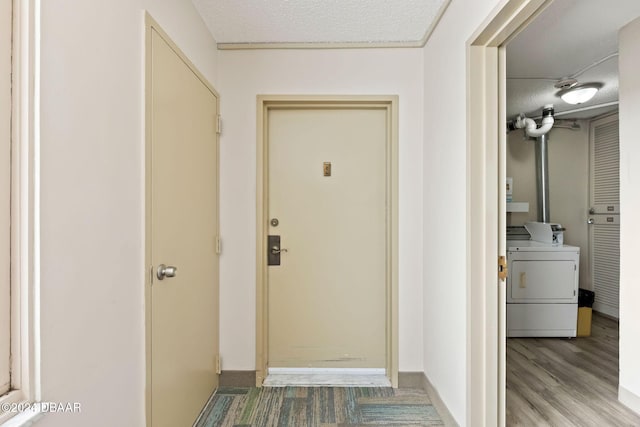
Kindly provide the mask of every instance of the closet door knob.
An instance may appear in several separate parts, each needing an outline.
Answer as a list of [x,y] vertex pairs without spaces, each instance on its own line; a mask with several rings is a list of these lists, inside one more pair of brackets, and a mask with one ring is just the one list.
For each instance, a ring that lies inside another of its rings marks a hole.
[[167,266],[163,264],[161,264],[157,267],[157,271],[156,275],[159,280],[164,280],[164,278],[172,278],[176,276],[177,272],[177,267],[171,266]]

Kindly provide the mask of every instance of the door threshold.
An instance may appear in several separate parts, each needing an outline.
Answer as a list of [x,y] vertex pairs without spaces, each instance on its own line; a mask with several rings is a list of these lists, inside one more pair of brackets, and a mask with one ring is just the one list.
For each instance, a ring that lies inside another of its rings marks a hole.
[[309,387],[391,387],[391,384],[385,373],[385,369],[313,368],[269,368],[267,377],[263,383],[264,387],[284,387],[288,386]]

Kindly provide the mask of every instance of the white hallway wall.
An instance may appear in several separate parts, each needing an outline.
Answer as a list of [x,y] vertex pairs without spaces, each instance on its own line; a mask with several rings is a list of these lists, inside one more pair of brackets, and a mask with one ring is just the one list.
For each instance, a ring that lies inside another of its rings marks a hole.
[[424,341],[425,345],[424,364],[425,372],[460,425],[467,425],[467,408],[466,384],[467,378],[467,303],[467,286],[466,252],[467,238],[466,224],[467,192],[466,162],[467,120],[467,68],[466,43],[496,5],[504,4],[506,0],[454,1],[450,5],[424,49],[425,76],[424,89],[424,224]]
[[637,306],[640,298],[636,266],[640,257],[638,242],[640,238],[640,223],[636,220],[640,214],[640,196],[638,192],[640,185],[640,147],[637,126],[637,121],[640,116],[640,76],[637,71],[640,66],[640,48],[638,44],[640,37],[640,17],[621,29],[619,38],[620,124],[620,186],[621,208],[620,269],[620,370],[619,383],[620,399],[634,410],[640,413],[640,346],[638,340],[640,325],[640,311]]
[[221,259],[221,347],[224,370],[255,370],[255,303],[256,145],[256,94],[398,94],[400,98],[399,109],[400,170],[399,213],[399,302],[400,306],[399,367],[401,371],[422,371],[422,207],[422,84],[423,80],[422,53],[420,49],[362,49],[358,50],[288,50],[220,51],[220,85],[223,126],[221,141],[221,230],[223,241],[223,253]]
[[144,426],[144,421],[144,241],[144,150],[144,27],[143,10],[147,8],[205,75],[215,84],[217,79],[215,42],[189,0],[115,0],[102,2],[78,0],[42,0],[41,127],[41,206],[42,236],[41,273],[42,397],[44,401],[82,403],[81,414],[47,414],[37,426],[106,426]]

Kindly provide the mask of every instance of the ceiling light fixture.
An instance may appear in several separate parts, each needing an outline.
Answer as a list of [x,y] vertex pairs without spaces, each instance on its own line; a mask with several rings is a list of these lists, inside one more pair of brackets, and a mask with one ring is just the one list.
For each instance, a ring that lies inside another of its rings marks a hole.
[[[565,88],[564,88],[555,95],[559,96],[565,102],[572,105],[581,104],[591,100],[602,86],[602,84],[596,83],[577,84],[577,83]],[[557,83],[555,87],[559,87]]]

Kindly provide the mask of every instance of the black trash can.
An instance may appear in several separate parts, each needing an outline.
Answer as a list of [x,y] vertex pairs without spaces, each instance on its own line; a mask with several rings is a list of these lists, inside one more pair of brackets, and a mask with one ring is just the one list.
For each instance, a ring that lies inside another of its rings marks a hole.
[[581,288],[579,289],[578,300],[578,306],[581,307],[593,307],[594,299],[596,294],[592,291]]

